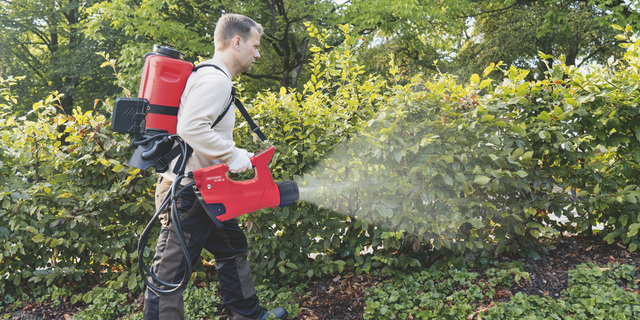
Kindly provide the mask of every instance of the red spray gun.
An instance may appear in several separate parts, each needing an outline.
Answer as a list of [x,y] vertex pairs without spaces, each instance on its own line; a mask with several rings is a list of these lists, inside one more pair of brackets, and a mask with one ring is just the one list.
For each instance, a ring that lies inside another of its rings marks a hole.
[[195,179],[196,193],[201,203],[211,218],[217,225],[221,226],[222,222],[260,209],[278,206],[284,207],[293,203],[299,199],[299,191],[297,185],[294,181],[274,181],[268,166],[275,150],[272,146],[263,150],[250,159],[255,169],[255,175],[253,179],[244,181],[235,181],[229,178],[228,173],[229,169],[227,165],[221,164],[193,171],[190,176]]

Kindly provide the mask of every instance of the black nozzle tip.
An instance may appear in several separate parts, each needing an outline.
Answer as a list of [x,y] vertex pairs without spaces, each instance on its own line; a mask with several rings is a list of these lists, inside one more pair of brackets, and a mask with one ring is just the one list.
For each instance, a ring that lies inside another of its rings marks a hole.
[[278,187],[280,195],[280,207],[287,206],[299,200],[299,190],[297,184],[293,181],[279,181],[275,183],[279,186]]

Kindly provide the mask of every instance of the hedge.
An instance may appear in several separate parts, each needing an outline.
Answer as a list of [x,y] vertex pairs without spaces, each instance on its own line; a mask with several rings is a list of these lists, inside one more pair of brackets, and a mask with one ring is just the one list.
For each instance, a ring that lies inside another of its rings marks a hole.
[[[398,66],[390,65],[388,75],[368,75],[358,63],[358,39],[351,36],[347,27],[342,28],[346,44],[328,51],[323,43],[330,32],[309,26],[310,34],[320,41],[310,65],[312,76],[303,89],[262,93],[245,103],[277,149],[271,169],[277,179],[294,179],[299,182],[304,200],[289,207],[263,210],[241,217],[250,240],[250,258],[257,276],[285,282],[338,272],[348,267],[364,273],[380,267],[389,272],[422,266],[445,254],[473,259],[511,253],[537,255],[540,239],[564,232],[589,232],[602,222],[604,240],[619,241],[633,252],[639,246],[638,185],[638,162],[640,158],[639,59],[638,44],[627,28],[622,36],[628,49],[624,58],[584,70],[558,63],[541,80],[527,80],[528,71],[497,64],[489,65],[483,74],[460,80],[444,73],[432,77],[400,74]],[[78,108],[70,115],[60,114],[54,95],[33,106],[31,113],[22,116],[11,111],[18,102],[11,94],[11,80],[1,82],[0,137],[0,240],[0,294],[32,293],[53,285],[62,286],[69,281],[105,281],[112,287],[139,291],[142,286],[135,266],[137,237],[154,211],[152,196],[155,175],[126,166],[130,154],[127,138],[109,131],[110,101],[99,102],[87,112]],[[256,151],[265,145],[253,141],[247,127],[238,116],[237,144]],[[567,224],[550,218],[550,213],[568,218]]]

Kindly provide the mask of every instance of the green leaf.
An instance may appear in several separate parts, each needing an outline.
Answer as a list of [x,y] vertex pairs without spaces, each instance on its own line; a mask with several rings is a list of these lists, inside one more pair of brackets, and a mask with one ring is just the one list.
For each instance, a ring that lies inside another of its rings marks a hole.
[[480,78],[478,74],[473,74],[470,79],[470,83],[473,84],[477,84],[480,80]]
[[517,175],[522,178],[524,178],[528,176],[528,173],[522,170],[520,170],[516,172],[516,176]]
[[530,222],[526,224],[527,227],[532,228],[538,228],[538,229],[543,227],[540,223],[536,222]]
[[[495,68],[495,63],[492,63],[484,69],[483,73],[483,77],[487,77]],[[485,79],[484,81],[486,81]]]
[[495,116],[487,114],[488,115],[484,115],[481,119],[481,122],[486,122],[493,121],[495,118]]
[[614,39],[623,41],[627,40],[627,36],[623,34],[619,34],[615,36],[614,35]]
[[41,234],[39,234],[35,236],[32,239],[32,241],[36,243],[40,243],[45,241],[45,237]]
[[636,204],[637,202],[637,200],[635,196],[630,194],[626,196],[627,200],[631,203]]
[[130,278],[128,282],[128,284],[127,288],[130,290],[134,290],[137,286],[139,282],[138,281],[136,278]]
[[454,162],[454,158],[452,156],[448,155],[444,155],[439,158],[449,164]]
[[517,150],[516,148],[512,154],[513,157],[515,158],[519,158],[524,154],[524,150],[521,148],[517,148]]
[[482,80],[478,88],[481,89],[490,85],[492,81],[491,79],[484,79],[486,80]]
[[476,175],[474,179],[474,183],[482,185],[485,185],[491,181],[491,178],[481,175]]
[[540,120],[545,122],[549,122],[551,119],[551,117],[548,112],[544,111],[542,111],[536,118]]
[[474,228],[479,229],[483,227],[484,226],[481,220],[477,218],[473,218],[468,221]]

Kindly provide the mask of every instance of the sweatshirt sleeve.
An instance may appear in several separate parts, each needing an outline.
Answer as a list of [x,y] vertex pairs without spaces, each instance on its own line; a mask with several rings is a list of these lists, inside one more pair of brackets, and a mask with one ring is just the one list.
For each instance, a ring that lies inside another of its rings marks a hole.
[[189,90],[183,97],[182,103],[177,125],[177,132],[180,137],[197,152],[206,158],[221,160],[228,164],[236,158],[238,152],[233,141],[225,140],[211,127],[229,101],[232,87],[231,81],[221,73],[203,73],[197,76],[191,86],[187,85],[185,89]]

